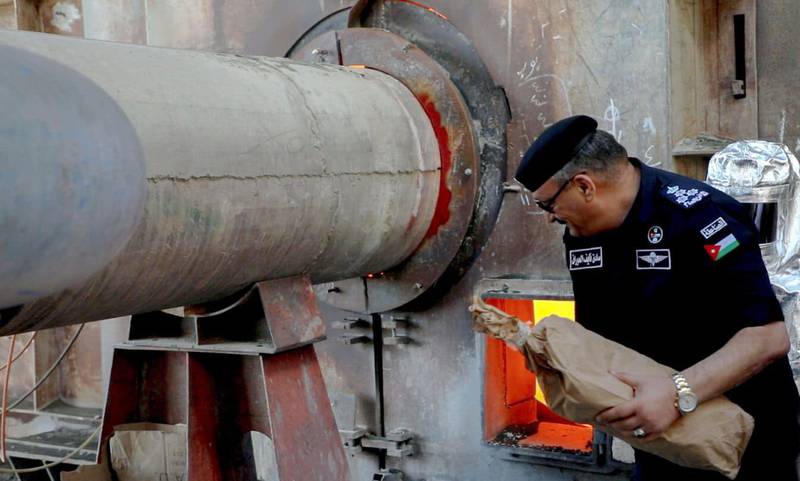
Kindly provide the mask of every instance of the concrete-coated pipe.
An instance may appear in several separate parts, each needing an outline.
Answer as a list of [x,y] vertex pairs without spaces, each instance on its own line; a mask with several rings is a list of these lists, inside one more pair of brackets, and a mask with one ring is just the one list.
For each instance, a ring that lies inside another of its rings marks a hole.
[[0,198],[0,309],[20,305],[67,288],[80,286],[118,254],[129,240],[143,212],[146,188],[143,152],[132,125],[113,99],[89,79],[54,61],[3,45],[0,49]]
[[309,65],[283,59],[256,58],[98,42],[23,32],[0,31],[0,46],[13,47],[68,65],[105,91],[130,120],[145,152],[147,196],[143,215],[125,249],[85,284],[27,304],[0,328],[0,335],[209,301],[221,297],[257,281],[307,273],[317,283],[386,270],[404,260],[421,242],[432,218],[438,194],[440,169],[438,145],[430,121],[412,94],[396,80],[378,72],[324,65]]

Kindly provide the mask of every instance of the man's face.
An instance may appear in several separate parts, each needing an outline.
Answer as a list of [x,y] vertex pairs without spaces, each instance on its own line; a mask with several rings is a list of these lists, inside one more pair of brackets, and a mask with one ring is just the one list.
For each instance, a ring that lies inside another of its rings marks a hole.
[[572,236],[586,235],[582,228],[587,213],[585,200],[575,185],[576,176],[560,184],[551,178],[537,190],[533,192],[533,196],[538,205],[545,210],[549,221],[567,225]]

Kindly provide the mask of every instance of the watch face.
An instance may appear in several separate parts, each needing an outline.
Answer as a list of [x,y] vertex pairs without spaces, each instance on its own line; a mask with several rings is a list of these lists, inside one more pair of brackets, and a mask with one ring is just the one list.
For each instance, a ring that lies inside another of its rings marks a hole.
[[679,408],[682,412],[687,413],[691,412],[695,410],[697,406],[697,400],[696,396],[692,393],[681,393],[679,395],[678,402]]

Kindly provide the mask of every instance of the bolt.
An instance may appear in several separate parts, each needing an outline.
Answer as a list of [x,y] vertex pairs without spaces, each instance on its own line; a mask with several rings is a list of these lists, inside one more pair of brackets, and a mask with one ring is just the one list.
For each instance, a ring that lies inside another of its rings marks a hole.
[[472,169],[468,168],[464,171],[465,176],[469,177],[470,176],[471,176],[473,172]]
[[334,285],[327,290],[328,293],[337,293],[341,292],[341,289],[338,287]]
[[423,289],[423,284],[419,283],[415,283],[414,285],[414,289],[419,290]]

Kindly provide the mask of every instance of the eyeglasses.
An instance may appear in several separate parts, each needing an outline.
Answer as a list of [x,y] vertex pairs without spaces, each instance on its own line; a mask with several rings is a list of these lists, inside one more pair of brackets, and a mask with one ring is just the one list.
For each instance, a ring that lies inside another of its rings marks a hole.
[[551,214],[554,214],[554,205],[557,198],[562,192],[572,181],[579,174],[575,174],[562,184],[556,192],[550,199],[543,201],[535,200],[536,205],[543,210]]

